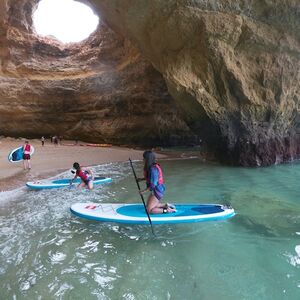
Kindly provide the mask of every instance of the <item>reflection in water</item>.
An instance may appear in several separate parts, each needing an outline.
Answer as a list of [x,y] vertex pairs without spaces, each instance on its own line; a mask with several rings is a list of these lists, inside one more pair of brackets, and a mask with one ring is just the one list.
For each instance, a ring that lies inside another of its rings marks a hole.
[[[103,223],[84,220],[71,215],[68,208],[75,202],[125,202],[132,203],[140,201],[128,162],[95,167],[94,172],[114,178],[112,183],[95,187],[94,191],[70,189],[35,191],[23,190],[0,202],[0,285],[3,299],[79,299],[276,299],[298,299],[300,282],[299,275],[300,208],[298,198],[298,183],[296,178],[300,172],[300,164],[285,165],[261,169],[243,169],[204,164],[197,160],[162,161],[165,173],[167,189],[166,202],[189,203],[197,202],[231,204],[238,213],[233,219],[217,222],[154,226],[155,236],[152,235],[150,226],[144,225],[133,226],[124,224]],[[142,173],[141,163],[135,163],[138,173]],[[70,176],[66,173],[59,177]],[[218,282],[218,289],[213,285]]]

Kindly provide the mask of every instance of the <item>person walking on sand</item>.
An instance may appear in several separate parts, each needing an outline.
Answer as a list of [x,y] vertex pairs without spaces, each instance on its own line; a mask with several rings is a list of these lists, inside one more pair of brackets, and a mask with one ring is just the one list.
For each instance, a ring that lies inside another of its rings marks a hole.
[[23,147],[23,162],[24,170],[29,169],[31,169],[31,163],[30,161],[31,155],[30,155],[32,147],[27,140],[26,140]]
[[155,154],[151,151],[148,150],[143,153],[144,165],[144,178],[140,178],[139,181],[146,180],[147,187],[143,190],[140,191],[141,194],[150,191],[147,201],[147,209],[148,213],[154,214],[169,213],[177,211],[174,207],[168,204],[161,204],[160,202],[164,195],[165,191],[165,187],[163,177],[163,173],[160,165],[156,161]]
[[41,138],[41,141],[43,147],[45,143],[45,139],[43,135]]
[[73,167],[76,171],[74,178],[70,181],[70,184],[72,184],[74,180],[78,177],[80,177],[81,181],[81,183],[76,187],[81,188],[87,186],[89,190],[92,190],[93,188],[93,184],[94,176],[91,170],[86,168],[81,167],[79,163],[78,162],[74,162]]

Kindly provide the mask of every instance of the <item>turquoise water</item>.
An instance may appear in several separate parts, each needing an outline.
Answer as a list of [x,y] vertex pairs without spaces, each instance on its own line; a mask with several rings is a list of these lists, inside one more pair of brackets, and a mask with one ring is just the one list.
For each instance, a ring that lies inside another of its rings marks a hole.
[[[70,214],[69,209],[70,205],[77,202],[140,202],[128,162],[95,167],[95,173],[113,178],[113,183],[95,187],[94,191],[69,189],[34,191],[24,189],[0,194],[0,299],[192,299],[290,299],[300,299],[300,205],[299,194],[300,163],[253,169],[228,167],[206,164],[197,159],[160,162],[164,170],[167,189],[166,201],[176,203],[213,203],[230,204],[235,208],[237,215],[227,221],[173,225],[159,225],[154,227],[156,238],[152,234],[149,226],[133,226],[94,222],[80,219]],[[135,162],[136,171],[141,175],[141,164]]]

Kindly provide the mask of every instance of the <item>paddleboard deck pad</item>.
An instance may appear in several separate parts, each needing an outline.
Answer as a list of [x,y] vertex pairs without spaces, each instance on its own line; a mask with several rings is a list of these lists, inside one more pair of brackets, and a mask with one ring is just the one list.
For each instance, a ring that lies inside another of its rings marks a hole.
[[[70,179],[66,178],[66,179],[49,180],[45,180],[30,182],[26,182],[26,186],[32,189],[47,189],[56,188],[69,187],[70,185],[71,177]],[[112,182],[112,179],[108,177],[95,177],[94,182],[93,180],[94,185]],[[77,185],[81,182],[81,178],[75,178],[77,179],[73,180],[73,185]]]
[[[11,162],[19,162],[23,160],[23,156],[24,152],[23,150],[23,146],[21,146],[19,147],[14,149],[10,152],[8,156],[8,160]],[[33,155],[34,151],[34,147],[32,145],[31,148],[30,155]]]
[[[79,217],[86,219],[105,222],[112,222],[132,224],[150,224],[143,204],[129,204],[121,203],[117,204],[107,203],[103,204],[91,203],[77,203],[72,205],[70,209],[73,214]],[[176,204],[176,212],[160,214],[150,214],[152,224],[161,224],[184,223],[209,221],[224,220],[233,217],[235,214],[234,209],[228,206],[217,204]]]

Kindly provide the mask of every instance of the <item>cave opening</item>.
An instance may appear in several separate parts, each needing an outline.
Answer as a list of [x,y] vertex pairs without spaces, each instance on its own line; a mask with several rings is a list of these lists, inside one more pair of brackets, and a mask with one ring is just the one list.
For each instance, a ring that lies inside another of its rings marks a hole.
[[72,0],[41,0],[33,14],[33,23],[35,31],[39,35],[57,40],[64,44],[80,42],[87,38],[96,30],[99,23],[99,18],[88,5]]

